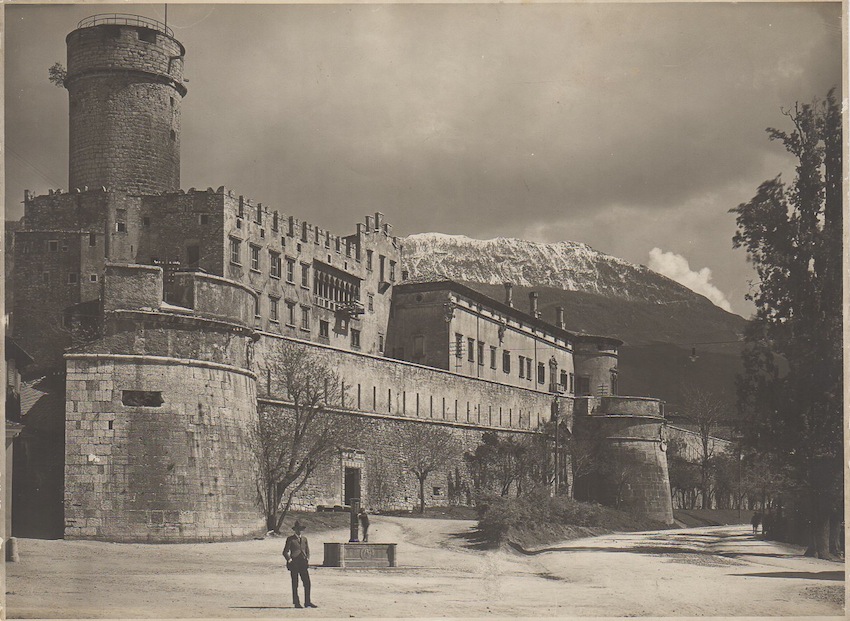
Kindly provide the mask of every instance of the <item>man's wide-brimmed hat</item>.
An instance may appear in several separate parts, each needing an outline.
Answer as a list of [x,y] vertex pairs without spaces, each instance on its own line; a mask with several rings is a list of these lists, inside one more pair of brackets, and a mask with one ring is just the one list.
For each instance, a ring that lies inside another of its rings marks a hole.
[[297,518],[292,528],[295,531],[301,531],[305,529],[305,527]]

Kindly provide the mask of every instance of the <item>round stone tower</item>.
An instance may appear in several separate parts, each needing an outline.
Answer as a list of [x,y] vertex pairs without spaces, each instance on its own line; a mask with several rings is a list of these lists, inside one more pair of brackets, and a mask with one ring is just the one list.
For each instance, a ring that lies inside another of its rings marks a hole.
[[135,15],[107,14],[85,18],[67,37],[67,74],[65,85],[69,93],[69,188],[98,187],[148,194],[180,189],[180,105],[187,91],[182,78],[185,49],[163,23]]

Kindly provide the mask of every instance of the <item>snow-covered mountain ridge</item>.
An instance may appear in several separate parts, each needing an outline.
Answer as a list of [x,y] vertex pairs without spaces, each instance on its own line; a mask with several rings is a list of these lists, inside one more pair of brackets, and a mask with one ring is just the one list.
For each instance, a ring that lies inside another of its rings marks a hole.
[[460,235],[450,235],[439,233],[414,234],[403,240],[403,269],[408,271],[410,280],[429,280],[448,279],[494,285],[509,282],[519,286],[536,287],[551,287],[569,291],[580,291],[629,300],[662,303],[677,301],[706,299],[681,285],[647,268],[594,250],[584,243],[565,241],[554,243],[541,243],[509,238],[479,240]]

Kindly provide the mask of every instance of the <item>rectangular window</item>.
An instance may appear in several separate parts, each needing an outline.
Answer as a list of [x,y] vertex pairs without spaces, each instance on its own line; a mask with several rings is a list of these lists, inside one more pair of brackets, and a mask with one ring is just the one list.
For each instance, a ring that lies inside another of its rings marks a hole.
[[368,294],[368,309],[370,312],[374,312],[374,295],[372,294]]
[[89,233],[89,246],[92,247],[96,246],[97,240],[96,234],[94,233]]
[[531,380],[532,378],[532,359],[530,358],[526,358],[526,379]]
[[570,373],[569,376],[569,393],[574,394],[575,390],[575,378],[574,373]]
[[506,350],[503,353],[503,373],[510,373],[511,369],[511,357],[510,352]]
[[241,240],[234,238],[230,238],[230,262],[237,265],[241,265]]
[[425,340],[423,335],[415,335],[413,341],[413,353],[414,359],[418,359],[424,357],[424,340]]
[[329,338],[329,322],[324,320],[320,320],[319,328],[319,336],[323,338]]
[[207,225],[209,222],[209,214],[199,214],[199,224],[202,225]]
[[523,356],[518,356],[518,362],[519,378],[524,379],[525,375],[525,363],[524,365],[525,357]]
[[98,281],[98,274],[90,274],[90,282],[95,283],[99,282]]
[[126,209],[116,209],[116,232],[126,232]]
[[291,302],[286,302],[287,310],[287,325],[294,327],[295,325],[295,303]]
[[497,369],[497,348],[494,346],[490,346],[490,369]]
[[483,342],[479,341],[477,345],[477,349],[478,363],[479,367],[484,365],[484,346],[485,346]]
[[75,272],[69,272],[68,275],[68,284],[76,284],[78,281],[78,274]]
[[467,360],[470,362],[474,362],[475,348],[475,338],[467,338]]
[[260,293],[257,291],[254,299],[255,303],[255,307],[254,312],[255,318],[261,318],[261,312]]
[[458,359],[462,358],[463,352],[463,335],[456,332],[455,337],[455,355]]
[[294,279],[295,261],[292,259],[286,258],[287,266],[286,281],[294,284]]
[[260,247],[250,243],[251,263],[251,270],[258,272],[260,271]]
[[537,376],[537,380],[538,384],[545,384],[545,377],[546,373],[545,368],[545,364],[541,362],[542,363],[538,363]]
[[380,282],[386,282],[385,275],[385,269],[386,257],[383,255],[379,255],[379,278]]
[[309,264],[301,263],[301,288],[309,288],[309,284],[310,268]]
[[58,240],[50,240],[47,242],[47,246],[48,252],[58,252],[59,248],[59,244]]
[[270,273],[271,277],[280,279],[281,275],[281,257],[279,253],[270,250]]
[[371,271],[373,268],[373,251],[371,250],[367,250],[366,253],[366,268]]
[[161,391],[122,390],[122,402],[125,406],[148,407],[160,407],[164,402]]
[[389,263],[389,281],[394,283],[395,279],[395,274],[396,262],[391,260]]
[[360,349],[360,330],[355,329],[351,329],[351,344],[353,348]]
[[385,343],[385,338],[383,334],[379,334],[378,337],[378,349],[380,353],[384,353]]
[[308,330],[310,329],[310,308],[302,305],[301,310],[301,329]]
[[274,322],[279,322],[279,298],[269,296],[270,320]]

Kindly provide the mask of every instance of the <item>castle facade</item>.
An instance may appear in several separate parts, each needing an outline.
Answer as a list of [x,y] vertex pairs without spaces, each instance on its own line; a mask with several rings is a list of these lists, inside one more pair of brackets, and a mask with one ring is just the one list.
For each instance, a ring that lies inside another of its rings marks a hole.
[[[632,474],[618,494],[625,505],[670,524],[672,513],[665,449],[663,403],[617,395],[617,339],[569,332],[561,310],[551,324],[540,317],[533,295],[526,313],[514,306],[509,287],[500,302],[453,281],[413,282],[406,279],[401,244],[380,212],[366,217],[350,234],[337,235],[225,188],[180,190],[180,112],[186,89],[182,77],[185,50],[164,24],[138,17],[112,15],[86,19],[67,38],[70,130],[69,191],[25,196],[25,215],[14,237],[13,337],[34,359],[28,374],[60,378],[51,390],[64,437],[61,478],[40,492],[39,503],[54,503],[64,537],[126,541],[213,541],[250,536],[266,526],[256,498],[256,467],[247,436],[260,410],[291,405],[271,391],[271,360],[282,347],[303,347],[335,368],[346,388],[332,410],[366,430],[321,467],[296,498],[298,508],[344,505],[357,496],[371,510],[412,507],[419,499],[416,480],[402,469],[402,430],[413,425],[438,425],[450,430],[466,450],[473,450],[485,432],[532,435],[556,413],[565,426],[588,425],[603,430],[612,455]],[[427,504],[468,502],[465,463],[461,460],[429,479]]]

